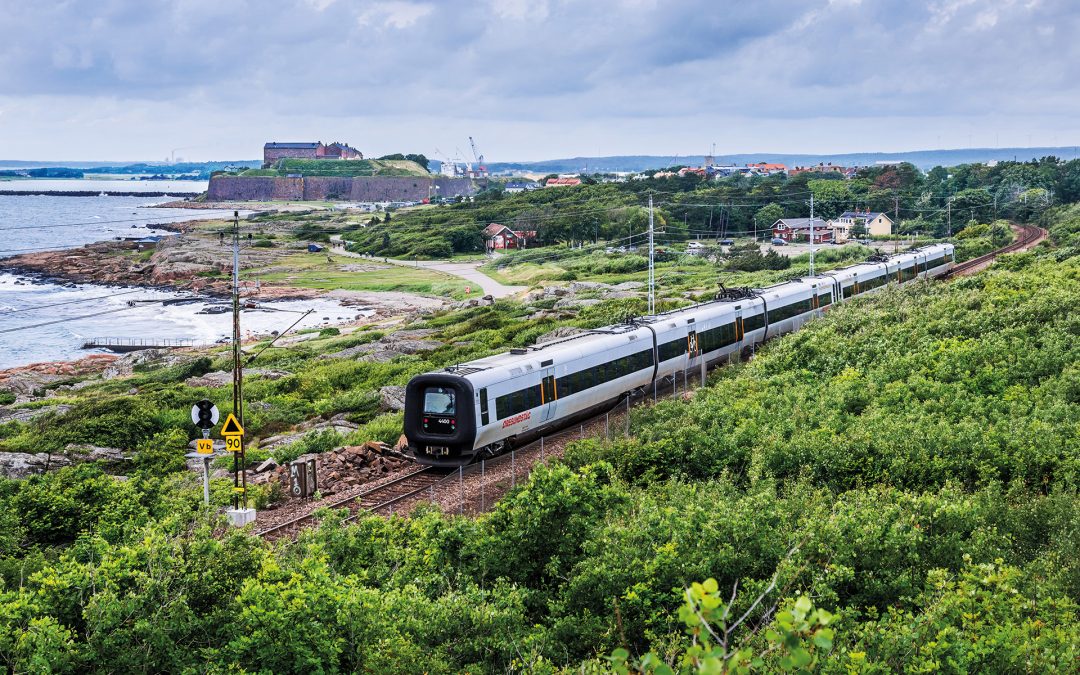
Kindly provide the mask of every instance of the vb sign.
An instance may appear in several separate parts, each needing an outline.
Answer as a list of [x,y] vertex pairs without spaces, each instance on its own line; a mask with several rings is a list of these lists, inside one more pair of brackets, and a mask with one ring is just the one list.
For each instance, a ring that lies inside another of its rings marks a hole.
[[225,437],[226,446],[226,450],[230,452],[240,452],[242,448],[242,438],[245,432],[234,414],[230,413],[225,422],[221,430],[221,435]]
[[191,418],[194,425],[199,428],[205,430],[210,430],[218,423],[219,417],[219,411],[211,401],[204,399],[196,403],[191,410]]
[[212,439],[197,439],[196,452],[199,454],[210,455],[214,452]]

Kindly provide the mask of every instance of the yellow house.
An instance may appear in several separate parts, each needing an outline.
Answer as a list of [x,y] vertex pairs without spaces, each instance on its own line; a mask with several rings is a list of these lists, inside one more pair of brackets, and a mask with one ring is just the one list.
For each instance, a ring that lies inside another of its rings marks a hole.
[[885,213],[864,211],[847,211],[829,222],[829,226],[833,231],[834,237],[837,242],[847,241],[851,236],[851,228],[857,224],[863,224],[869,236],[891,236],[893,222]]

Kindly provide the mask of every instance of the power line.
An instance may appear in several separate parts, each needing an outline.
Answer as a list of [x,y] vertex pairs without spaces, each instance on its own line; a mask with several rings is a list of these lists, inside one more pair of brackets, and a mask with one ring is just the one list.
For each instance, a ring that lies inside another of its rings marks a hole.
[[99,296],[70,300],[66,301],[26,307],[0,312],[0,315],[6,315],[60,306],[100,300],[125,295],[144,292],[145,289],[136,289],[112,294],[105,296]]
[[[138,218],[134,219],[106,220],[97,220],[85,222],[67,223],[59,223],[40,225],[35,225],[8,227],[1,227],[0,231],[34,230],[67,227],[76,227],[96,225],[115,224],[119,224],[137,222],[145,222],[149,218]],[[178,215],[174,216],[163,215],[162,218],[184,218],[185,216]],[[214,218],[190,218],[187,220],[211,220]],[[219,211],[226,212],[228,210],[210,210],[209,212],[215,213]],[[149,227],[156,223],[146,223]]]
[[128,306],[120,308],[93,313],[75,317],[71,317],[10,328],[0,329],[0,334],[16,332],[52,325],[71,322],[125,311],[129,311],[137,307]]

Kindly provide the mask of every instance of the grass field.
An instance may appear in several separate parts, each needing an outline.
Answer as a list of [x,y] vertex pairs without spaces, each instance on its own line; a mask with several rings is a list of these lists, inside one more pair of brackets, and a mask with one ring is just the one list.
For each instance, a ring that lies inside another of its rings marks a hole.
[[[481,270],[502,284],[538,287],[558,282],[589,281],[614,284],[630,281],[647,282],[647,258],[643,255],[606,254],[602,252],[580,253],[571,250],[552,247],[541,251],[534,250],[528,253],[536,262],[515,262],[522,254],[506,255],[483,266]],[[744,286],[761,287],[808,274],[809,254],[792,257],[792,266],[786,269],[749,272],[734,271],[710,262],[702,257],[679,255],[676,259],[655,264],[658,295],[670,297],[689,292],[710,292],[718,290],[720,282],[729,287]],[[829,248],[818,252],[815,268],[818,273],[849,264],[863,257],[860,251]]]
[[381,291],[399,291],[439,297],[465,298],[466,281],[439,272],[343,257],[330,254],[331,264],[326,253],[312,254],[292,255],[269,268],[245,270],[243,276],[249,279],[257,278],[264,282],[298,287],[324,290]]

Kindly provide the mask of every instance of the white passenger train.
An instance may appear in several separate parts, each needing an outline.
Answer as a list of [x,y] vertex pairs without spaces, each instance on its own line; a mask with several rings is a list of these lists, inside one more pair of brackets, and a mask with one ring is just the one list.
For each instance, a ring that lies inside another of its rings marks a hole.
[[701,368],[707,368],[769,338],[795,330],[836,303],[889,285],[946,274],[953,264],[954,248],[951,244],[937,244],[746,293],[741,298],[724,298],[587,332],[485,358],[414,377],[406,388],[404,428],[411,454],[422,464],[457,466],[516,447],[611,407],[630,394],[652,390],[656,383]]

